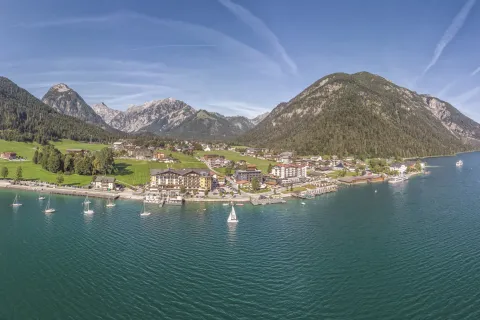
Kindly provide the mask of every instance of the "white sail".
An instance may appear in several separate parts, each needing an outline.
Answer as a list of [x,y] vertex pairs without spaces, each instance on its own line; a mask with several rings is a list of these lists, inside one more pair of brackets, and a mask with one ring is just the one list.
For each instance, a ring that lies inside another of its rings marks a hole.
[[95,212],[89,208],[90,201],[87,202],[85,202],[84,205],[84,214],[92,214]]
[[115,207],[116,204],[113,202],[113,198],[109,198],[108,202],[106,206],[107,207],[112,208],[110,207]]
[[232,204],[232,206],[231,211],[229,216],[227,222],[231,223],[235,223],[238,222],[238,219],[234,208]]
[[54,208],[50,208],[50,196],[49,198],[44,212],[47,213],[51,213],[55,212],[55,209]]
[[19,203],[18,198],[18,194],[16,194],[14,201],[12,205],[13,207],[17,207],[22,205],[23,204]]
[[141,213],[139,214],[142,216],[148,216],[152,213],[146,211],[146,208],[145,201],[144,199],[143,205],[143,209]]

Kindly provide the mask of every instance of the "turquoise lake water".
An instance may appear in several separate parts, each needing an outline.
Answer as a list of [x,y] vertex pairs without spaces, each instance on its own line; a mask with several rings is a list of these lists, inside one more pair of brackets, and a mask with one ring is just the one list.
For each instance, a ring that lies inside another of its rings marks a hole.
[[[302,206],[295,199],[284,205],[235,207],[240,221],[237,226],[228,226],[226,220],[230,209],[219,204],[192,204],[182,207],[150,207],[151,217],[140,217],[141,203],[120,200],[114,209],[105,209],[105,200],[91,199],[94,216],[84,217],[80,197],[53,196],[51,201],[57,212],[48,216],[41,212],[43,207],[34,193],[19,193],[23,206],[17,209],[10,207],[16,192],[0,190],[0,319],[480,319],[480,152],[453,157],[429,159],[431,175],[416,177],[405,183],[392,185],[386,183],[342,188],[339,192],[318,197]],[[464,168],[455,168],[457,158],[464,159]]]

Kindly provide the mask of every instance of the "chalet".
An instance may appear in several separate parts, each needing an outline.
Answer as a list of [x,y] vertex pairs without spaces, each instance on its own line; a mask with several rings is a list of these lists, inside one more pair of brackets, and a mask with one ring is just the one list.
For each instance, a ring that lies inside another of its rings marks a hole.
[[346,167],[343,163],[343,161],[342,163],[341,161],[337,163],[333,168],[334,171],[337,171],[346,169]]
[[234,176],[234,177],[236,181],[240,181],[245,180],[250,182],[253,178],[256,178],[260,183],[262,180],[263,176],[261,170],[258,170],[255,165],[248,165],[246,170],[236,170]]
[[120,141],[116,141],[118,142],[114,142],[113,145],[113,149],[116,151],[122,150],[124,147],[124,143]]
[[169,168],[164,170],[158,169],[151,169],[150,174],[151,178],[150,182],[151,188],[158,188],[158,190],[179,190],[183,187],[188,191],[210,191],[212,187],[212,182],[213,178],[210,174],[209,170],[201,169],[173,169]]
[[139,148],[137,148],[134,150],[129,151],[129,155],[133,157],[137,160],[148,160],[152,159],[153,153],[151,150]]
[[94,181],[93,184],[95,189],[110,190],[114,190],[115,186],[115,181],[117,180],[113,177],[97,176]]
[[77,154],[82,155],[84,155],[87,151],[83,149],[66,149],[66,154],[77,155]]
[[155,152],[154,154],[154,158],[157,160],[163,160],[165,157],[166,159],[166,157],[165,153],[161,152]]
[[294,152],[284,152],[280,154],[279,154],[277,158],[277,161],[282,163],[284,164],[288,164],[292,163],[293,153]]
[[0,158],[7,160],[15,160],[17,158],[17,154],[14,152],[4,152],[0,154]]

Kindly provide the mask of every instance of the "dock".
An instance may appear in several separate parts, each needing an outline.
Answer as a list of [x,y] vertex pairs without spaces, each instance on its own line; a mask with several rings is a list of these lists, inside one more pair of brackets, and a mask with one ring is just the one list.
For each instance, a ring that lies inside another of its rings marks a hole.
[[281,198],[277,198],[271,199],[267,198],[265,199],[251,199],[251,204],[255,206],[257,205],[261,205],[276,204],[286,203],[286,200],[285,200]]

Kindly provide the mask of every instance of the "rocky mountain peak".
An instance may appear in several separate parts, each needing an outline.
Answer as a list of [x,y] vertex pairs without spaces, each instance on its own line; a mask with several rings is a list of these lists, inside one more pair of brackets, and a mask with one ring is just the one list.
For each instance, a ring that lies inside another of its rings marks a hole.
[[59,92],[65,92],[73,90],[65,84],[64,83],[60,83],[51,87],[51,91],[52,90]]

